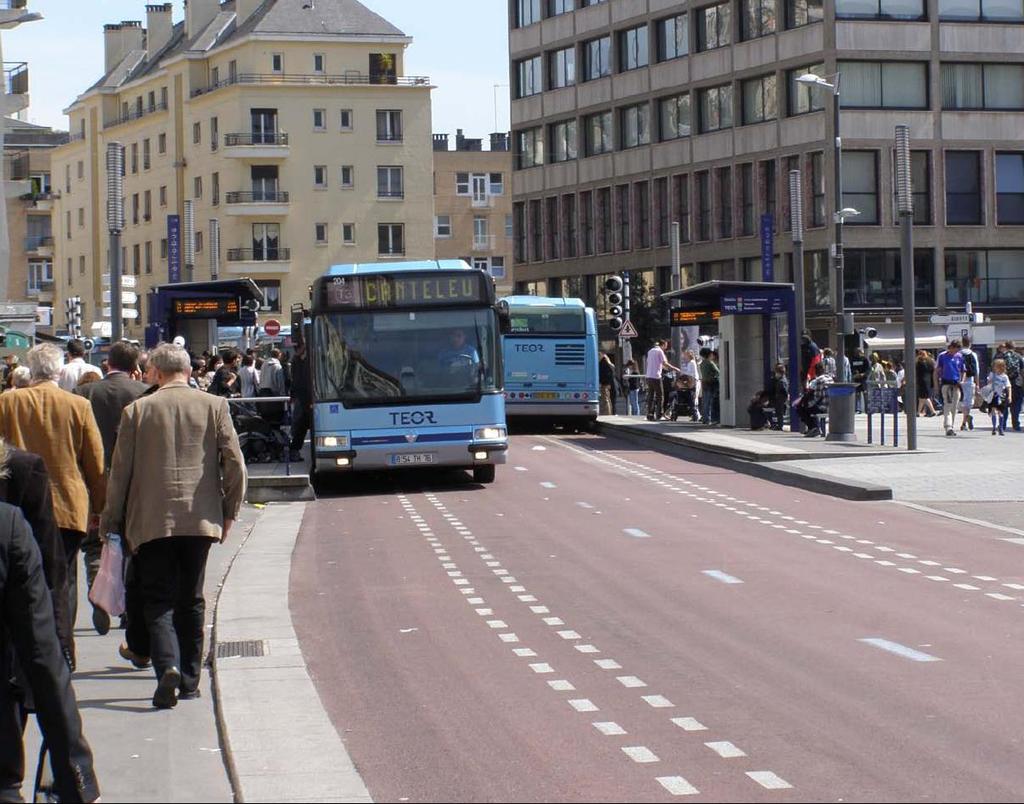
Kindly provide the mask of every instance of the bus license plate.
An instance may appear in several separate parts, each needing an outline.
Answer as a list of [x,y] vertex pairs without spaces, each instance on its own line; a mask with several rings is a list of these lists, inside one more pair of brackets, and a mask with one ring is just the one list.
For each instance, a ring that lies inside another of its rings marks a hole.
[[435,455],[431,453],[411,453],[409,454],[394,454],[390,456],[390,464],[394,466],[403,466],[416,465],[433,464],[435,459]]
[[535,399],[546,400],[556,400],[560,397],[557,393],[551,392],[541,392],[533,394]]

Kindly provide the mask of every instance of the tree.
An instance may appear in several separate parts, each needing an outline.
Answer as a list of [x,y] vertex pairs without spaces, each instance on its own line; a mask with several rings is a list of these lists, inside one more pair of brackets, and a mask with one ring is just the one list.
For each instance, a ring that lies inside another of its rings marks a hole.
[[633,341],[634,355],[638,357],[646,353],[658,338],[668,338],[670,332],[668,303],[655,293],[654,289],[648,285],[642,272],[634,272],[631,276],[630,294],[631,298],[631,307],[630,318],[639,335]]

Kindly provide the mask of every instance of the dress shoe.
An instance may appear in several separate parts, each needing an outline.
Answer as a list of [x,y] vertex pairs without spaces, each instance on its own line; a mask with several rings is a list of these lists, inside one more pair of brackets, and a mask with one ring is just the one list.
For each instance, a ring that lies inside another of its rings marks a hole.
[[179,669],[172,667],[165,671],[160,679],[152,700],[152,704],[155,708],[162,709],[170,709],[175,707],[177,703],[177,689],[181,681],[181,675]]
[[110,631],[111,623],[110,617],[108,613],[99,607],[94,607],[92,613],[92,622],[96,631],[99,635],[104,636]]
[[119,655],[124,659],[130,662],[137,669],[146,669],[151,666],[151,662],[150,658],[141,656],[130,650],[126,642],[122,642],[119,648]]

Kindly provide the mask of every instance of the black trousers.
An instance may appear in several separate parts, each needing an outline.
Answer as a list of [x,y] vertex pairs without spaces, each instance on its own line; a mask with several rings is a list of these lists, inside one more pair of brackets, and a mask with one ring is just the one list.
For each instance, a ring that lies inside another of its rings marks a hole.
[[66,560],[68,596],[68,610],[72,634],[70,649],[74,661],[75,650],[73,634],[77,618],[78,594],[78,570],[80,549],[86,537],[86,533],[62,528],[60,529]]
[[130,650],[141,657],[149,657],[151,651],[149,633],[145,617],[144,599],[137,564],[137,560],[133,557],[127,555],[125,577],[126,606],[125,617],[126,623],[125,640]]
[[144,613],[150,639],[150,654],[158,680],[170,667],[178,667],[181,673],[181,691],[186,694],[199,688],[204,640],[205,602],[203,591],[208,554],[212,541],[202,538],[181,536],[155,540],[141,546],[134,558],[142,589]]
[[299,401],[293,407],[293,416],[291,429],[292,435],[290,447],[292,452],[299,452],[302,448],[309,431],[311,422],[311,409],[309,404]]

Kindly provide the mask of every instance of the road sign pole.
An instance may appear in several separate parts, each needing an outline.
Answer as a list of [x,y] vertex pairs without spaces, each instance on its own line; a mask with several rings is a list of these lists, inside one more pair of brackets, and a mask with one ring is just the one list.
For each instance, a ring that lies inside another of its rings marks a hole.
[[626,271],[623,276],[624,280],[624,325],[622,335],[622,352],[623,368],[632,358],[632,345],[630,337],[636,337],[625,334],[634,328],[631,322],[631,295],[630,272]]

